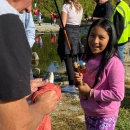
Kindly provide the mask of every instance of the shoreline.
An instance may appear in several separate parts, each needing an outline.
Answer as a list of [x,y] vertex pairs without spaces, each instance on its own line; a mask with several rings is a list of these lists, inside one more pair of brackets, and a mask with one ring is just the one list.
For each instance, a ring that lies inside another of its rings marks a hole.
[[41,26],[40,26],[37,24],[35,24],[36,32],[40,33],[44,33],[57,32],[59,31],[59,25],[57,24],[54,25],[53,23],[52,25],[49,23],[41,23]]
[[[128,42],[125,47],[124,54],[124,60],[125,74],[125,82],[128,86],[130,83],[130,42]],[[58,24],[54,25],[52,23],[52,25],[49,23],[41,23],[41,25],[40,27],[37,23],[36,25],[35,23],[36,33],[44,33],[42,34],[46,33],[50,33],[53,32],[58,33],[59,29],[59,25]]]

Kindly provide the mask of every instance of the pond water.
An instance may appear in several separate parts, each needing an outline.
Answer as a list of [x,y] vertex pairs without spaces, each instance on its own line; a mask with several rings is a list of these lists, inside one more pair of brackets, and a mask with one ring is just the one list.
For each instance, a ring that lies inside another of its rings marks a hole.
[[[60,59],[57,53],[57,47],[58,43],[57,45],[58,34],[54,33],[49,33],[51,34],[46,33],[48,34],[44,34],[40,35],[40,39],[38,39],[39,37],[39,33],[38,36],[35,40],[36,40],[36,41],[33,46],[32,51],[32,52],[36,52],[38,54],[39,60],[37,64],[32,64],[32,69],[35,70],[33,69],[38,68],[40,69],[40,73],[44,73],[53,71],[54,73],[58,68],[63,67],[64,67],[64,63],[61,63]],[[86,36],[87,30],[83,30],[83,26],[81,30],[80,28],[81,36]],[[39,40],[40,42],[37,41]]]

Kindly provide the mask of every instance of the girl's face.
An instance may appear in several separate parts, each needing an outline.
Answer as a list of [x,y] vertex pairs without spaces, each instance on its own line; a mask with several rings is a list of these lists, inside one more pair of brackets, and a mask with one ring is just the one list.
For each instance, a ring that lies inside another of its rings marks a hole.
[[91,30],[91,31],[88,38],[88,43],[91,50],[94,55],[95,58],[102,54],[102,53],[105,49],[109,41],[109,35],[108,34],[102,27],[98,26],[94,26]]

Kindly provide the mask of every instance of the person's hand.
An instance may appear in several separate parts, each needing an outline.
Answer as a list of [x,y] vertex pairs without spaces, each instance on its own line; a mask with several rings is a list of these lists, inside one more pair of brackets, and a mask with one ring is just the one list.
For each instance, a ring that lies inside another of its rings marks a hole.
[[83,78],[83,74],[82,73],[74,72],[75,76],[75,82],[80,83],[81,83]]
[[93,21],[93,17],[89,16],[89,17],[85,19],[85,22],[92,22]]
[[76,83],[79,83],[78,88],[79,88],[79,92],[84,96],[87,95],[88,96],[90,92],[91,88],[87,85],[89,84],[83,82],[83,74],[81,73],[76,72],[74,73],[75,75],[75,79]]
[[31,94],[27,96],[26,97],[27,100],[30,100],[32,95],[32,93],[33,93],[38,90],[38,88],[45,86],[49,81],[47,80],[49,79],[43,80],[41,79],[43,78],[38,78],[36,79],[30,80]]
[[40,102],[41,104],[41,109],[46,113],[44,114],[48,114],[54,110],[55,110],[58,102],[57,100],[58,98],[56,92],[57,91],[47,91],[47,92],[40,94],[36,97],[35,102],[35,103]]
[[42,87],[46,85],[49,81],[46,79],[47,80],[42,80],[42,78],[38,78],[36,79],[30,80],[31,92],[33,93],[38,90],[39,87]]

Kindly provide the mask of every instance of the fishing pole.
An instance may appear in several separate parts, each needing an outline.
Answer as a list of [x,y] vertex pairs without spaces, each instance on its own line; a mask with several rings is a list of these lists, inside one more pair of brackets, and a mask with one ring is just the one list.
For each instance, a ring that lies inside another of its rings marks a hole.
[[[56,0],[54,0],[57,11],[60,19],[60,21],[64,32],[64,35],[65,35],[66,41],[69,48],[70,49],[70,53],[72,55],[71,45],[70,45],[70,42],[67,33],[64,26],[61,18],[60,12],[59,11]],[[72,59],[73,60],[73,66],[76,72],[78,72],[79,74],[82,73],[82,71],[86,70],[86,65],[84,64],[85,62],[82,62],[82,64],[81,65],[77,63],[74,59]],[[82,85],[83,84],[82,82],[79,82],[78,84]],[[83,70],[81,71],[81,70]],[[80,61],[81,62],[81,61]],[[83,73],[84,73],[84,72]]]
[[43,3],[38,0],[36,0],[39,4],[45,8],[50,14],[51,12]]
[[71,54],[72,54],[72,52],[70,42],[68,38],[68,36],[66,32],[65,28],[63,24],[59,10],[57,4],[56,0],[54,0],[56,7],[59,17],[63,30],[66,40],[68,46]]

